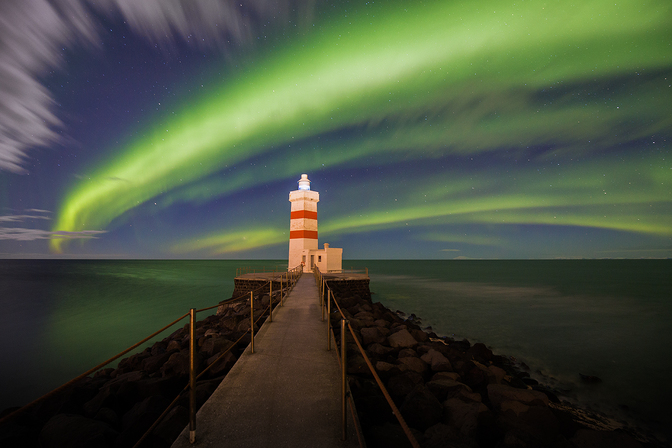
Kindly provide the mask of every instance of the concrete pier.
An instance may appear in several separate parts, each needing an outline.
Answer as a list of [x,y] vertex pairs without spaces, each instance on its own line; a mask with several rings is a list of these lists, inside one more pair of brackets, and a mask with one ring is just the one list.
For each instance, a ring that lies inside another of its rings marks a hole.
[[185,429],[171,447],[175,448],[204,447],[267,447],[272,448],[295,447],[355,447],[359,445],[349,407],[347,441],[342,441],[340,386],[340,371],[335,348],[327,352],[327,322],[322,322],[317,288],[313,275],[304,274],[284,302],[284,306],[275,308],[272,323],[267,319],[255,337],[254,354],[248,347],[214,393],[197,413],[196,444],[189,444],[189,429]]

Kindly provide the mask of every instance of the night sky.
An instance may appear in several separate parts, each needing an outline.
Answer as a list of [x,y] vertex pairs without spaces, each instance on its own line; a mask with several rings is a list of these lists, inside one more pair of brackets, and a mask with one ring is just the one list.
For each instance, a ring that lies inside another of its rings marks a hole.
[[672,4],[669,0],[579,1],[426,1],[4,0],[0,4],[0,258],[287,258],[289,231],[289,191],[296,189],[300,174],[307,173],[319,195],[319,241],[344,248],[344,258],[452,259],[456,258],[671,257],[672,251]]

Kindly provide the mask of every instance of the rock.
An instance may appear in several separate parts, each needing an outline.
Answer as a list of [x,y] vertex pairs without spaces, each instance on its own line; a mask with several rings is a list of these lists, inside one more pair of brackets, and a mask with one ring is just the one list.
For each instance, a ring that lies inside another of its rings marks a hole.
[[434,349],[430,349],[428,352],[422,355],[421,359],[430,366],[431,370],[435,372],[450,371],[453,369],[448,359],[442,354]]
[[492,358],[493,354],[491,350],[486,347],[483,343],[476,343],[468,349],[466,353],[471,356],[474,360],[487,365]]
[[418,384],[422,383],[422,375],[416,372],[408,371],[394,376],[389,379],[386,385],[389,393],[394,397],[403,397],[409,394]]
[[366,433],[367,448],[411,448],[412,445],[401,426],[386,422],[381,425],[372,426]]
[[372,375],[369,368],[364,359],[361,355],[355,355],[347,357],[347,373],[353,375],[359,375],[370,376]]
[[442,423],[437,423],[426,430],[424,435],[425,437],[425,443],[422,448],[446,448],[448,447],[453,448],[459,446],[456,433],[451,427]]
[[393,369],[395,369],[398,367],[393,364],[382,361],[378,361],[375,365],[376,370],[379,372],[387,372]]
[[362,344],[366,346],[370,344],[377,343],[383,343],[386,339],[385,335],[381,332],[379,327],[365,327],[361,328],[360,332],[362,339]]
[[[188,377],[190,369],[190,356],[188,350],[184,350],[172,354],[166,363],[162,366],[160,370],[164,378],[169,376]],[[203,362],[203,358],[199,353],[195,353],[194,358],[195,369],[197,374],[199,373]]]
[[441,403],[430,391],[425,385],[418,385],[408,394],[399,410],[403,416],[408,425],[423,432],[432,426],[441,421],[443,414],[443,407]]
[[113,410],[109,408],[100,408],[93,419],[103,422],[107,424],[113,428],[119,426],[119,418],[117,414]]
[[504,401],[500,403],[500,408],[502,412],[510,411],[514,412],[517,416],[521,416],[519,415],[526,412],[529,410],[530,406],[529,406],[517,401]]
[[[528,410],[517,415],[512,408],[498,414],[497,419],[498,425],[505,433],[505,445],[512,446],[550,446],[559,436],[560,425],[558,421],[550,408],[546,406],[530,406]],[[505,406],[509,407],[513,404],[509,402]],[[513,405],[517,407],[521,410],[523,409],[517,405]]]
[[42,429],[39,436],[40,442],[40,446],[46,448],[99,448],[112,447],[119,433],[105,423],[78,415],[66,414],[57,414],[48,421]]
[[506,375],[506,371],[501,368],[494,365],[487,366],[487,371],[489,383],[500,384]]
[[207,360],[207,364],[209,367],[212,363],[216,363],[209,368],[208,373],[211,377],[217,377],[226,374],[233,366],[237,360],[237,357],[229,350],[222,358],[217,361],[220,355],[219,352]]
[[488,398],[494,406],[500,406],[503,401],[517,401],[529,405],[537,405],[541,404],[545,405],[549,405],[549,399],[544,393],[528,389],[519,389],[500,384],[490,384],[487,386]]
[[386,347],[378,343],[374,343],[367,347],[366,351],[370,354],[378,356],[384,356],[394,351],[394,349],[390,347]]
[[578,448],[642,448],[642,444],[632,437],[621,431],[603,431],[587,429],[579,429],[575,434],[571,440]]
[[[118,446],[132,446],[137,442],[156,420],[166,408],[171,401],[163,397],[153,396],[135,404],[122,418],[122,431],[115,445]],[[146,440],[147,445],[152,445],[151,440],[154,437],[151,433]]]
[[161,368],[174,352],[173,351],[169,352],[162,352],[144,359],[141,365],[141,369],[150,374],[156,372]]
[[446,412],[444,422],[458,430],[460,434],[470,437],[474,435],[478,427],[479,417],[482,413],[487,412],[488,408],[482,403],[478,402],[471,402],[467,403],[457,398],[450,398],[443,403]]
[[460,380],[460,376],[458,373],[454,372],[439,372],[435,374],[434,375],[431,380],[433,381],[443,379],[450,379],[455,381],[459,381]]
[[168,352],[172,352],[179,351],[182,349],[182,345],[179,341],[175,340],[173,340],[168,343],[166,350]]
[[405,329],[403,329],[388,336],[388,341],[390,346],[394,348],[409,348],[414,347],[417,343],[416,339]]
[[186,425],[189,425],[189,411],[186,407],[177,405],[173,408],[163,419],[154,430],[153,433],[155,435],[163,441],[169,446],[176,440]]
[[233,342],[223,337],[216,336],[207,339],[204,343],[200,350],[206,357],[210,357],[216,354],[223,352],[233,346]]
[[456,395],[462,390],[471,393],[472,391],[467,385],[450,379],[439,379],[437,380],[432,380],[426,384],[427,388],[436,396],[439,401],[444,401],[448,398],[454,397]]
[[400,350],[397,356],[400,359],[406,357],[417,357],[418,355],[416,351],[410,348],[406,348],[401,350]]
[[420,342],[424,342],[428,340],[429,336],[423,331],[419,329],[414,329],[410,330],[411,335],[418,341]]
[[428,370],[428,365],[419,358],[415,357],[405,357],[399,359],[399,363],[406,366],[410,370],[418,373],[423,374]]

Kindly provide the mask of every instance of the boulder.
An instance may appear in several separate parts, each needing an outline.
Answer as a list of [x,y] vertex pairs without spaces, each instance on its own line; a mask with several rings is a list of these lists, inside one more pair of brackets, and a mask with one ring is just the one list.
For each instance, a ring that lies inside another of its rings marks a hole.
[[392,334],[388,336],[388,341],[390,346],[394,348],[409,348],[414,347],[418,342],[405,328]]
[[189,422],[189,411],[186,407],[177,405],[173,408],[162,420],[152,432],[168,446],[170,446],[176,440],[184,428]]
[[488,384],[487,389],[488,397],[491,403],[495,406],[500,406],[503,401],[517,401],[527,405],[549,405],[549,399],[544,393],[528,389],[520,389],[501,384]]
[[370,345],[365,349],[371,354],[377,356],[384,356],[394,351],[394,349],[393,348],[384,346],[378,343],[375,343]]
[[511,411],[517,416],[528,411],[531,406],[529,406],[517,401],[504,401],[500,403],[500,408],[502,412]]
[[382,361],[378,361],[375,365],[376,371],[381,372],[388,372],[393,369],[398,368],[395,365],[387,362]]
[[409,331],[415,339],[420,342],[424,342],[428,340],[429,336],[424,331],[417,329],[413,329]]
[[216,336],[207,339],[202,346],[200,350],[206,357],[210,357],[216,354],[223,352],[233,346],[233,342],[223,337]]
[[391,377],[386,384],[388,392],[394,397],[403,397],[409,394],[418,384],[422,383],[422,375],[416,372],[408,371]]
[[407,395],[399,409],[408,425],[423,432],[429,428],[442,420],[443,412],[443,407],[441,403],[430,391],[426,386],[419,384]]
[[476,343],[467,350],[467,354],[471,356],[475,360],[479,362],[487,365],[492,358],[493,354],[491,350],[486,347],[483,343]]
[[57,414],[48,421],[40,432],[39,438],[41,447],[48,448],[98,448],[112,447],[119,433],[105,423],[97,420],[87,418],[79,415],[65,414]]
[[360,332],[362,339],[362,344],[366,346],[370,344],[376,343],[380,343],[384,342],[386,338],[381,331],[379,327],[365,327],[361,328]]
[[455,381],[459,381],[460,380],[460,376],[458,373],[454,372],[438,372],[432,376],[432,381],[442,379],[450,379]]
[[[122,431],[116,443],[116,446],[133,446],[142,436],[156,420],[166,408],[171,401],[163,397],[153,396],[135,404],[122,418]],[[151,439],[157,436],[150,435],[146,443],[152,446]]]
[[[497,424],[505,433],[505,445],[512,446],[550,446],[559,438],[560,432],[560,424],[550,408],[546,406],[530,406],[528,410],[518,414],[511,408],[512,404],[510,402],[505,405],[508,409],[504,412],[500,412],[497,417]],[[517,407],[521,410],[523,409],[517,405],[512,405]]]
[[448,359],[442,354],[436,350],[430,349],[428,352],[421,356],[421,359],[430,366],[431,370],[435,372],[450,371],[453,369]]
[[219,352],[207,360],[207,364],[209,367],[212,363],[216,363],[209,368],[208,373],[210,377],[217,377],[226,374],[233,366],[237,360],[237,357],[229,350],[222,358],[217,361],[220,355]]
[[[184,350],[172,354],[166,363],[162,366],[160,370],[164,378],[169,376],[188,377],[190,369],[190,359],[189,350]],[[203,358],[199,353],[195,353],[194,357],[194,361],[196,373],[199,373],[203,362]]]
[[578,448],[642,448],[642,444],[629,435],[621,431],[605,431],[586,429],[579,429],[575,434],[571,440]]
[[489,383],[501,384],[506,375],[507,375],[505,370],[501,368],[494,365],[491,365],[487,367]]
[[397,356],[400,360],[400,358],[409,357],[417,357],[418,355],[416,351],[410,348],[405,348],[401,350],[400,350]]
[[412,448],[412,445],[401,426],[386,422],[382,424],[370,427],[366,432],[367,448]]
[[407,369],[418,373],[423,374],[428,370],[427,364],[419,358],[415,357],[404,357],[399,359],[400,365],[406,365]]
[[462,390],[471,393],[472,391],[467,385],[450,379],[439,379],[437,380],[432,380],[426,384],[427,388],[436,396],[438,400],[442,401],[455,396]]
[[443,403],[445,414],[444,422],[459,431],[460,434],[470,437],[474,435],[478,427],[479,418],[481,414],[487,412],[488,408],[482,403],[478,402],[465,402],[457,398],[450,398]]
[[370,370],[364,358],[360,355],[355,355],[347,357],[347,373],[353,375],[360,375],[371,376]]
[[141,369],[150,374],[157,372],[170,357],[175,351],[167,352],[165,351],[161,353],[158,353],[143,360],[141,365]]

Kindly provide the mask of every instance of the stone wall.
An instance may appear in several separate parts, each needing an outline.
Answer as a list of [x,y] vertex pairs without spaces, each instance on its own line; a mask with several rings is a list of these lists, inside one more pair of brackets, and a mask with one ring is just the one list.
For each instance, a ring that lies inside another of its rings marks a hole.
[[365,300],[371,301],[371,293],[369,287],[369,278],[364,279],[326,279],[327,284],[332,290],[336,297],[343,297],[358,296]]

